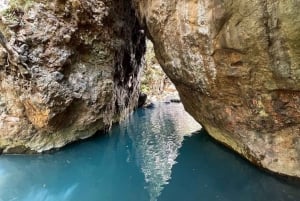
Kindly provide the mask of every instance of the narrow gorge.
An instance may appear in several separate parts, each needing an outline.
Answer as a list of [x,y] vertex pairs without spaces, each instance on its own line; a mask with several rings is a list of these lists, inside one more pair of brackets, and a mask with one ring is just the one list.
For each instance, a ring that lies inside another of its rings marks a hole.
[[157,59],[165,72],[175,85],[186,110],[204,127],[213,138],[239,153],[253,163],[275,173],[300,178],[300,71],[300,3],[295,0],[279,1],[257,0],[253,1],[213,0],[178,0],[172,1],[150,0],[86,0],[56,0],[52,2],[44,0],[11,0],[9,6],[1,11],[0,30],[3,34],[0,51],[0,147],[3,153],[34,153],[61,147],[71,142],[92,136],[97,130],[108,130],[113,123],[126,118],[137,105],[140,88],[141,70],[144,64],[144,56],[146,49],[145,37],[153,42]]

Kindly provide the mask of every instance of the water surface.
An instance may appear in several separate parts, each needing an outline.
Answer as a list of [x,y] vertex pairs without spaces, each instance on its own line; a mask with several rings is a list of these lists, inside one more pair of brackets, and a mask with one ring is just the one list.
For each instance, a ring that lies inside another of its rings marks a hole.
[[113,127],[109,134],[96,137],[67,147],[56,153],[30,156],[0,156],[0,201],[157,201],[215,201],[219,200],[230,201],[300,201],[300,186],[279,179],[259,170],[235,154],[216,143],[203,131],[198,131],[200,127],[190,116],[185,113],[181,104],[158,104],[152,109],[139,109],[127,120]]

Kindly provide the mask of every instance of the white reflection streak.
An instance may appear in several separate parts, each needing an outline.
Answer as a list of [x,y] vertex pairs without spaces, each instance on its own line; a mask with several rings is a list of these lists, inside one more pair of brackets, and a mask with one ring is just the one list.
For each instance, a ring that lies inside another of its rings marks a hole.
[[[177,105],[167,106],[163,105],[151,111],[150,123],[148,117],[146,122],[144,118],[133,125],[129,125],[128,129],[128,134],[136,148],[135,153],[138,159],[138,163],[145,177],[145,181],[149,185],[146,187],[149,192],[150,197],[150,201],[156,201],[164,188],[164,186],[168,184],[171,177],[173,164],[176,164],[176,159],[178,155],[178,151],[182,144],[185,135],[188,135],[202,127],[190,117],[184,110],[182,104],[175,104]],[[140,133],[135,133],[142,128],[144,131]]]

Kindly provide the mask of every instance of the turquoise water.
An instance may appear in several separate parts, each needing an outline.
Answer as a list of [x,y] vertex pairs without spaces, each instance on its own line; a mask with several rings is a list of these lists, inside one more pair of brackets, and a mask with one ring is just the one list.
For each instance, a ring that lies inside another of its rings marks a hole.
[[199,126],[185,113],[181,104],[161,104],[152,109],[141,109],[134,113],[129,119],[114,127],[109,134],[100,136],[68,146],[60,151],[50,154],[30,156],[0,156],[0,201],[157,201],[270,201],[300,201],[300,185],[289,183],[259,170],[235,154],[216,143],[201,130]]

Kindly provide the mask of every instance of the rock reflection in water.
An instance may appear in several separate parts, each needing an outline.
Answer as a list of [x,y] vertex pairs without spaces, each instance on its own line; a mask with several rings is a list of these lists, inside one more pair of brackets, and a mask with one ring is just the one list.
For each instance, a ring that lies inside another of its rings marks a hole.
[[103,201],[153,201],[157,199],[165,185],[170,180],[172,167],[175,163],[176,158],[184,136],[194,131],[199,129],[199,125],[186,115],[181,104],[171,104],[167,105],[158,105],[157,108],[151,109],[139,110],[134,113],[129,120],[114,126],[108,135],[104,135],[69,146],[62,150],[51,154],[22,156],[24,155],[2,155],[0,158],[0,201]]
[[62,150],[51,154],[21,156],[0,155],[0,201],[150,201],[197,201],[201,200],[218,201],[263,201],[267,200],[278,201],[300,201],[299,185],[278,180],[273,176],[266,174],[230,151],[221,146],[208,136],[204,130],[190,137],[182,138],[201,127],[195,123],[184,113],[182,105],[172,104],[166,105],[162,104],[153,109],[138,110],[131,117],[129,121],[125,121],[113,127],[109,135],[104,135],[69,146]]
[[[171,178],[172,168],[176,161],[178,155],[178,151],[182,144],[184,136],[189,135],[193,132],[199,130],[201,127],[196,121],[183,110],[179,108],[184,106],[180,104],[173,104],[167,105],[163,106],[159,106],[162,108],[158,110],[151,110],[151,109],[140,112],[138,120],[135,124],[131,124],[123,123],[128,127],[123,127],[122,132],[130,137],[135,148],[135,155],[137,159],[137,164],[141,169],[144,175],[147,185],[146,187],[150,196],[150,201],[156,201],[165,186]],[[139,132],[136,131],[142,128],[144,129]],[[148,120],[150,115],[150,121]]]

